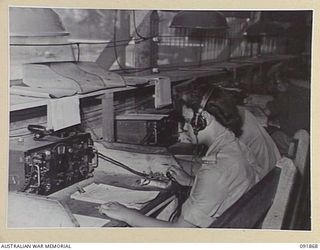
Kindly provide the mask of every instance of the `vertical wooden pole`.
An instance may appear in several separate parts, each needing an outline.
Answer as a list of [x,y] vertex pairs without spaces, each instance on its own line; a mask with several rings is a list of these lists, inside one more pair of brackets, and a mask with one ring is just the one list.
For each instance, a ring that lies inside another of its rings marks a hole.
[[102,99],[102,123],[103,139],[108,142],[113,142],[115,141],[114,128],[114,121],[115,117],[114,112],[114,108],[113,93],[105,93],[103,98]]
[[150,66],[153,70],[154,68],[156,73],[157,72],[158,66],[158,43],[159,41],[157,40],[159,35],[159,16],[157,11],[156,10],[152,11],[150,18],[150,36],[154,38],[150,40],[151,45],[150,50]]

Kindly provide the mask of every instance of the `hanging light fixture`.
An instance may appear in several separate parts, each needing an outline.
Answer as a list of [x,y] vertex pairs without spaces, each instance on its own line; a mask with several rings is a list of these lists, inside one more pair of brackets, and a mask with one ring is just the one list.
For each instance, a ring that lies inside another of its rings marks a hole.
[[62,23],[60,18],[56,12],[50,8],[34,8],[14,7],[10,7],[9,15],[10,17],[10,37],[44,37],[65,36],[69,35]]
[[226,19],[223,14],[217,11],[181,11],[175,15],[170,25],[171,28],[178,28],[197,29],[208,30],[223,31],[227,29],[228,29],[228,27]]
[[226,18],[230,17],[246,19],[247,18],[251,18],[252,14],[252,12],[250,11],[232,11],[226,10],[228,11],[220,11],[220,13],[222,13]]

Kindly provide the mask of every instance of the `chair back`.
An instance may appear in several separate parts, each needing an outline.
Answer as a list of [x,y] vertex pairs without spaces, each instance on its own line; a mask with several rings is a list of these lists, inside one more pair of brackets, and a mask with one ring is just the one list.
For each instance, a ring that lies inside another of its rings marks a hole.
[[288,224],[286,223],[288,218],[292,215],[288,214],[290,204],[290,200],[292,192],[294,187],[297,170],[296,166],[293,163],[291,159],[284,157],[278,161],[276,166],[281,169],[281,173],[276,193],[271,206],[268,212],[263,221],[262,226],[263,229],[288,229]]
[[294,191],[295,195],[294,199],[292,201],[292,210],[291,212],[292,216],[289,227],[291,229],[306,229],[306,220],[308,220],[310,225],[310,179],[309,169],[310,171],[309,150],[310,138],[309,133],[305,130],[298,130],[294,135],[289,147],[288,153],[288,157],[292,159],[297,168],[298,172]]
[[299,130],[295,133],[291,143],[290,142],[288,153],[288,157],[293,160],[294,163],[297,168],[300,175],[303,176],[305,175],[305,169],[307,165],[308,158],[309,144],[310,138],[309,134],[306,130],[300,129],[302,130]]
[[[294,181],[296,170],[292,160],[284,157],[279,160],[274,168],[261,180],[255,185],[236,202],[229,208],[216,220],[209,226],[212,228],[247,228],[251,229],[256,228],[266,228],[281,229],[285,216],[290,195]],[[280,220],[276,221],[277,216]]]

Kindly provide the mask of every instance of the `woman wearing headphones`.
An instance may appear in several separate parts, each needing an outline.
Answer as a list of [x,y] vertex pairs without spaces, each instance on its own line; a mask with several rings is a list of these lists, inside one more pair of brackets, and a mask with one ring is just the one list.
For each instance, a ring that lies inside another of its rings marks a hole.
[[123,221],[132,226],[137,227],[209,227],[213,221],[235,202],[258,181],[258,177],[255,171],[256,162],[248,150],[239,141],[237,137],[241,134],[242,120],[234,103],[224,98],[219,89],[214,87],[204,94],[202,98],[198,98],[196,94],[189,98],[184,98],[185,104],[183,108],[183,114],[185,121],[185,128],[190,139],[193,143],[205,144],[208,148],[205,157],[203,157],[201,166],[194,177],[189,175],[181,169],[177,167],[172,167],[167,170],[173,178],[182,185],[189,186],[193,186],[189,196],[182,206],[181,214],[174,223],[151,218],[141,214],[136,210],[128,208],[118,203],[108,203],[101,206],[100,212],[107,215],[108,217]]

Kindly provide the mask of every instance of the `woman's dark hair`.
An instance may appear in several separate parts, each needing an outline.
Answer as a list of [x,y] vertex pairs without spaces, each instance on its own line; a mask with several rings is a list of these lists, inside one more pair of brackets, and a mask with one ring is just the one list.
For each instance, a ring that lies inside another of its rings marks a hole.
[[[233,132],[237,138],[242,134],[242,129],[243,122],[238,110],[235,99],[227,91],[220,87],[213,87],[213,90],[204,108],[207,112],[214,116],[217,121],[223,126],[227,128]],[[208,89],[202,90],[194,91],[188,95],[184,96],[183,101],[187,106],[191,108],[196,112],[199,110],[201,101],[204,95],[207,93]]]

